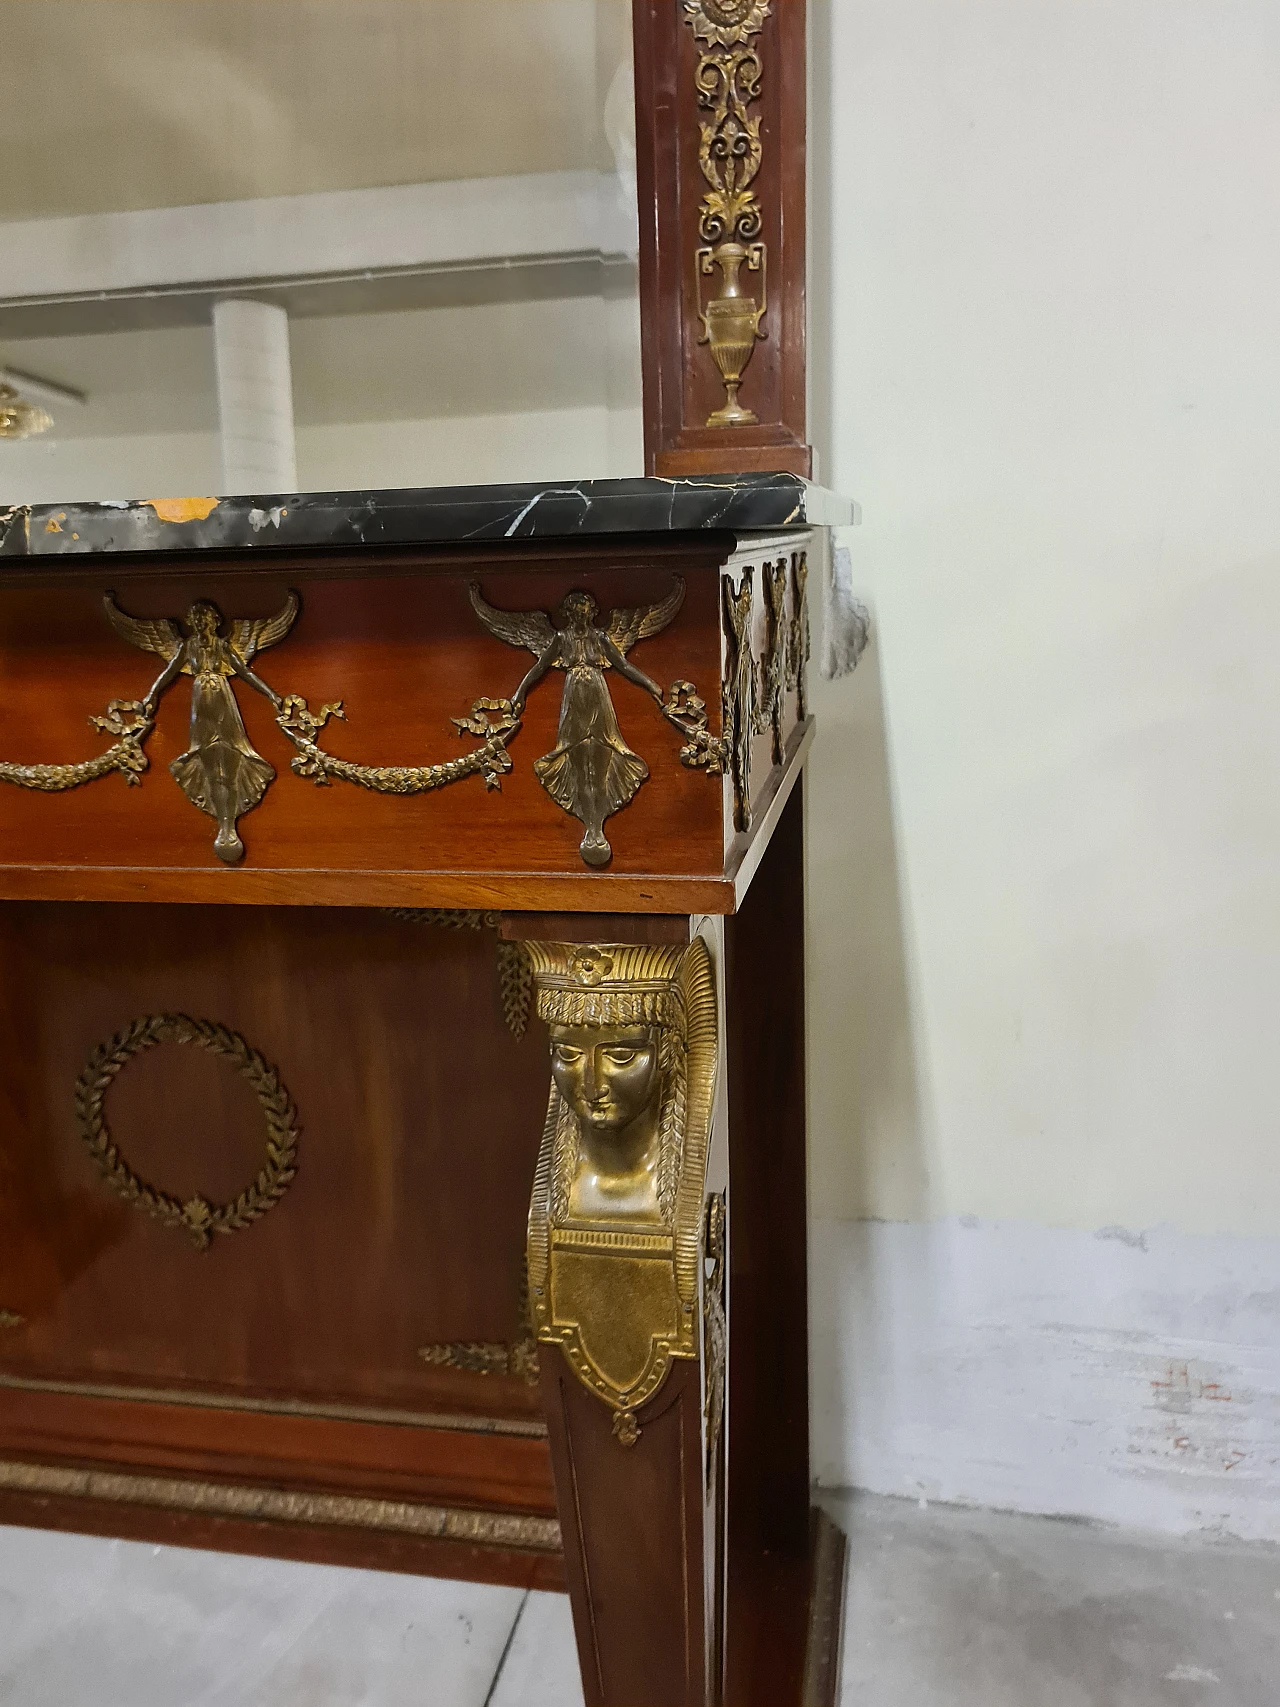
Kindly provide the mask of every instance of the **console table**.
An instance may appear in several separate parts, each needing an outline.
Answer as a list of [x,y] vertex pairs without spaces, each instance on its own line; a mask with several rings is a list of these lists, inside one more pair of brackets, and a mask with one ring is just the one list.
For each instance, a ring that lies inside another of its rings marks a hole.
[[844,1553],[839,1531],[810,1513],[808,1469],[802,769],[810,740],[808,587],[844,506],[794,474],[747,474],[538,486],[26,507],[0,513],[0,1218],[0,1521],[569,1590],[587,1701],[618,1707],[834,1702]]

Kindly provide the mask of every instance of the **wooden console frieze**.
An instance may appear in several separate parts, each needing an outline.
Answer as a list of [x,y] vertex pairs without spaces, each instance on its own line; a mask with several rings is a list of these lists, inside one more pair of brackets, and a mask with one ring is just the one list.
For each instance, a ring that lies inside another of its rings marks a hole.
[[184,899],[255,903],[491,906],[514,899],[535,910],[716,913],[737,905],[733,878],[756,801],[788,761],[788,738],[804,714],[808,640],[805,548],[784,537],[753,547],[668,546],[648,565],[527,569],[486,559],[482,574],[461,565],[416,577],[316,578],[306,561],[252,577],[222,573],[86,582],[78,569],[67,587],[0,585],[0,895],[18,899]]
[[[704,747],[718,736],[719,643],[715,577],[604,569],[571,576],[508,571],[483,577],[312,583],[299,591],[282,575],[251,586],[204,581],[198,588],[123,581],[96,590],[0,591],[0,662],[8,686],[0,716],[0,863],[207,868],[213,858],[247,869],[582,872],[583,811],[593,818],[592,859],[623,875],[659,868],[712,876],[722,868],[716,768],[683,764],[680,752],[700,734],[691,698],[708,706],[700,725]],[[536,691],[508,650],[484,593],[537,635],[539,665],[568,681],[568,695]],[[588,600],[613,614],[598,628],[584,619]],[[609,844],[601,845],[601,817],[617,812]],[[641,639],[646,673],[624,656]],[[254,654],[274,643],[265,679]],[[583,803],[599,772],[599,807]],[[650,612],[671,611],[652,634]]]

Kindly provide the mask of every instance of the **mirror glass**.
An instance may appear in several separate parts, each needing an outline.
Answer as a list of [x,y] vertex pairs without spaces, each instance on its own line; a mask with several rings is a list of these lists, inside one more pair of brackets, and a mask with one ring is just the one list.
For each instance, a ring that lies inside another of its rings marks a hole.
[[0,503],[589,478],[642,473],[630,0],[3,0],[6,92],[0,112]]

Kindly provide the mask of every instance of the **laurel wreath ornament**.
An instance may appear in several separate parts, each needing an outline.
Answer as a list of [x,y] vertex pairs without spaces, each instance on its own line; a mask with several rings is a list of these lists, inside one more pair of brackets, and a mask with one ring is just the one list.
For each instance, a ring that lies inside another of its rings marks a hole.
[[[227,1234],[247,1227],[267,1214],[279,1202],[296,1175],[300,1131],[295,1104],[275,1071],[242,1035],[224,1026],[178,1013],[139,1017],[94,1051],[76,1085],[75,1108],[82,1139],[108,1185],[124,1199],[163,1224],[184,1229],[198,1250],[207,1250],[214,1234]],[[109,1129],[104,1112],[106,1094],[122,1070],[136,1057],[166,1042],[197,1046],[230,1061],[256,1094],[267,1122],[266,1162],[252,1183],[229,1204],[215,1205],[198,1195],[183,1202],[140,1179],[125,1161]]]

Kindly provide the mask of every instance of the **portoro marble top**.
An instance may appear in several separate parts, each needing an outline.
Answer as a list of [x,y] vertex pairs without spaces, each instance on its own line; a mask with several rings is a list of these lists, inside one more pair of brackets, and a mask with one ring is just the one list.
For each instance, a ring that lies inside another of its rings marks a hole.
[[0,510],[0,558],[43,558],[88,554],[454,544],[714,530],[742,533],[841,525],[854,520],[855,506],[825,489],[788,473],[650,478],[301,494],[181,498],[11,506]]

